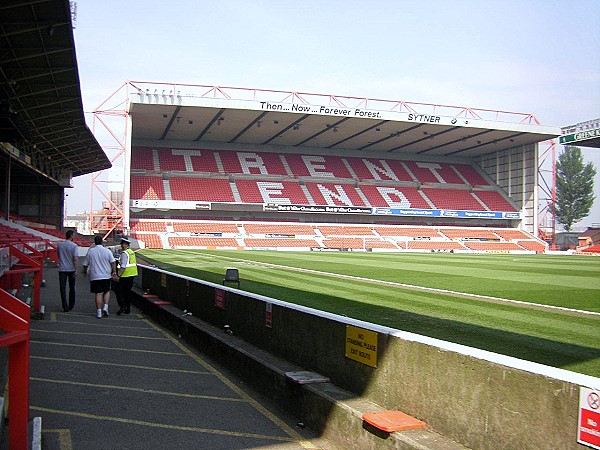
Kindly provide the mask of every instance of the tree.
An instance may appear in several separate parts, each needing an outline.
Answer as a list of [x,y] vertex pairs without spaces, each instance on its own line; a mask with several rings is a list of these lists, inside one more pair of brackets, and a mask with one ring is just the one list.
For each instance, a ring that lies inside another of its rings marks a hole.
[[558,160],[556,166],[556,191],[555,214],[556,219],[565,227],[566,231],[570,231],[573,224],[588,216],[595,199],[593,192],[593,179],[596,173],[596,170],[591,162],[584,165],[581,149],[577,147],[570,146],[566,146],[563,152],[558,156]]

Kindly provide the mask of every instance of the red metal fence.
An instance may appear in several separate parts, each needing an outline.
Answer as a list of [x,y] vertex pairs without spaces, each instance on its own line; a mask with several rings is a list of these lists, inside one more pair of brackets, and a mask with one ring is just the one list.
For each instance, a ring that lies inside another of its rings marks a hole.
[[8,347],[8,362],[9,366],[8,375],[8,415],[11,423],[8,428],[10,449],[23,450],[28,449],[29,389],[30,323],[32,308],[23,301],[6,291],[17,292],[23,288],[23,276],[32,277],[33,297],[33,311],[40,311],[40,288],[42,280],[42,269],[45,255],[27,244],[17,244],[19,248],[13,244],[0,250],[0,314],[0,347]]

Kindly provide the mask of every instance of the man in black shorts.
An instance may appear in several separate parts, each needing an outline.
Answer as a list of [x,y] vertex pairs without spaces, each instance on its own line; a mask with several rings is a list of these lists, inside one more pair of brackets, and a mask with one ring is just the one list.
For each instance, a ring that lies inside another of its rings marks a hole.
[[94,245],[88,251],[83,267],[83,272],[86,276],[89,270],[90,291],[95,294],[96,309],[96,315],[98,319],[109,316],[108,305],[110,297],[111,279],[116,277],[116,261],[111,251],[103,246],[103,241],[101,236],[97,235],[94,239]]

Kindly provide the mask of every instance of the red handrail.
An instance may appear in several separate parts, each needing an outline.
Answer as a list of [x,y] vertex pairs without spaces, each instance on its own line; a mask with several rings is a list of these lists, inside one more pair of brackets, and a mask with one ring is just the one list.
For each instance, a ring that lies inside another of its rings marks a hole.
[[[40,289],[42,282],[43,274],[42,272],[44,260],[44,255],[30,245],[23,243],[18,244],[8,245],[10,261],[16,260],[18,263],[12,265],[9,270],[4,271],[3,275],[6,277],[5,282],[0,282],[0,288],[14,287],[14,281],[11,277],[24,273],[34,273],[33,286],[33,312],[41,312],[40,303]],[[24,250],[27,250],[31,253],[25,253]],[[22,249],[18,248],[19,245]]]
[[27,450],[28,444],[29,394],[30,318],[30,307],[0,288],[0,329],[5,332],[0,337],[0,347],[9,346],[9,370],[8,374],[9,380],[9,401],[8,414],[10,422],[9,429],[9,445],[12,450]]

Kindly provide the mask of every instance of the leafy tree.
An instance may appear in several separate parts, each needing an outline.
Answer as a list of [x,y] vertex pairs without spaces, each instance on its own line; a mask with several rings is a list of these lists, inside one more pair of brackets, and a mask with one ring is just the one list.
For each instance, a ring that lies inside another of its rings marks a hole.
[[596,170],[591,162],[584,165],[581,149],[577,147],[570,146],[566,146],[563,152],[558,156],[558,160],[556,166],[556,191],[555,214],[556,219],[565,227],[566,231],[570,231],[573,224],[588,216],[595,199],[593,192],[593,179],[596,173]]

